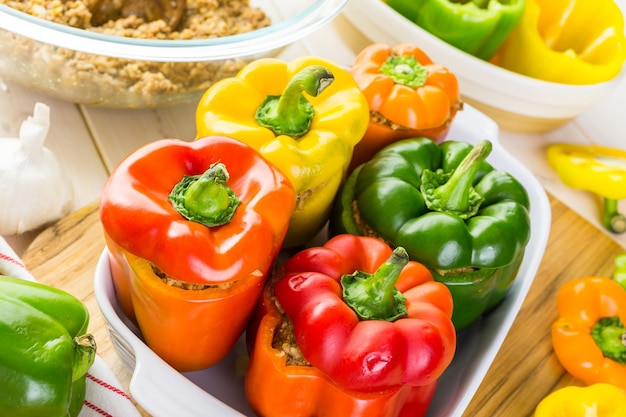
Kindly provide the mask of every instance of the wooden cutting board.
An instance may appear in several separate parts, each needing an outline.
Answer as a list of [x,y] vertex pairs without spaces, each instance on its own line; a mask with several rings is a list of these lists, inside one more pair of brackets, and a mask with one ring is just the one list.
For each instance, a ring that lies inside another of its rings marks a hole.
[[[536,404],[550,392],[566,385],[582,385],[563,370],[552,351],[550,328],[557,315],[556,306],[556,293],[559,287],[568,280],[588,275],[611,276],[614,269],[614,257],[626,250],[617,244],[559,201],[550,197],[552,213],[552,228],[546,252],[539,270],[523,306],[493,364],[463,417],[519,417],[532,416]],[[113,350],[93,293],[93,277],[97,260],[105,246],[96,202],[61,220],[40,234],[23,254],[23,261],[38,280],[72,293],[84,302],[91,312],[91,330],[98,343],[98,351],[127,388],[131,375]]]

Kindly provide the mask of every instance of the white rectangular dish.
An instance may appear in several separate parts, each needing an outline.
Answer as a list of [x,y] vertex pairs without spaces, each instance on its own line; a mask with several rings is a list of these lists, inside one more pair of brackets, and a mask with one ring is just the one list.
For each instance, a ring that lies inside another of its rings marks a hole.
[[[551,222],[551,213],[548,199],[542,187],[535,177],[498,143],[498,127],[492,120],[470,106],[466,106],[464,110],[458,114],[448,135],[449,139],[474,143],[482,139],[489,139],[494,145],[488,160],[494,167],[507,171],[517,178],[527,189],[531,203],[531,237],[519,273],[506,298],[493,312],[460,334],[458,341],[457,353],[452,363],[440,379],[439,386],[428,412],[427,417],[460,417],[478,388],[505,338],[529,290],[541,261],[547,244]],[[95,294],[117,353],[134,372],[130,385],[130,393],[137,403],[154,417],[193,417],[208,416],[221,417],[254,416],[246,401],[243,389],[246,353],[242,340],[227,358],[215,367],[206,370],[182,374],[170,367],[145,345],[138,330],[123,314],[116,300],[109,265],[107,250],[100,257],[95,274]]]

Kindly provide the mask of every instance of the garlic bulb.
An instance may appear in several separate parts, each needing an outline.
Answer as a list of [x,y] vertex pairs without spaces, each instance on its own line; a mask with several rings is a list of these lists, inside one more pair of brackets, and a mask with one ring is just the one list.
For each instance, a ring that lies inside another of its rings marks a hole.
[[22,124],[19,133],[19,138],[0,138],[0,235],[10,235],[19,234],[32,230],[69,214],[72,208],[74,194],[72,184],[55,156],[44,144],[50,125],[50,108],[44,104],[36,103],[33,115],[28,117]]

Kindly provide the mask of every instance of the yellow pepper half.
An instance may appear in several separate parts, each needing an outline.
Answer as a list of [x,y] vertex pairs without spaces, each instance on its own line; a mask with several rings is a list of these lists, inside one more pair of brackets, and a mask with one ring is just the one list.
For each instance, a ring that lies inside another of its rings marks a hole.
[[626,198],[626,151],[619,149],[601,146],[589,145],[555,144],[547,148],[547,159],[549,164],[556,172],[563,183],[569,187],[589,191],[598,195],[603,199],[604,204],[602,216],[602,224],[608,230],[614,233],[622,233],[626,231],[626,217],[618,211],[618,200]]
[[619,388],[613,385],[604,383],[599,383],[584,387],[571,386],[559,389],[553,392],[543,399],[538,405],[535,410],[534,417],[622,417],[626,416],[626,394]]
[[524,14],[520,23],[512,32],[499,52],[496,62],[501,66],[512,71],[535,78],[558,83],[583,85],[607,81],[618,75],[626,57],[626,40],[624,34],[624,21],[620,8],[613,0],[527,0]]
[[284,246],[291,247],[303,244],[313,238],[325,224],[335,195],[346,174],[354,146],[362,139],[369,122],[369,108],[366,98],[347,71],[326,60],[314,57],[303,57],[290,62],[269,58],[256,60],[244,67],[237,76],[219,81],[205,92],[198,105],[196,112],[197,136],[221,135],[230,136],[255,148],[290,180],[297,194],[296,210],[291,218]]

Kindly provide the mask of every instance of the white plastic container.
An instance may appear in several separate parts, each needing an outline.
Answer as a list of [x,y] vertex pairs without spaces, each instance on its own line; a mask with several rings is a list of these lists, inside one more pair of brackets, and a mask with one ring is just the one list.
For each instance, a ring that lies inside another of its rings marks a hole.
[[419,47],[427,53],[434,62],[445,66],[457,76],[463,99],[496,121],[502,130],[527,133],[537,133],[552,130],[568,122],[611,93],[622,79],[624,70],[619,76],[608,82],[590,85],[570,85],[548,82],[521,75],[481,60],[450,45],[426,31],[404,17],[380,0],[361,0],[349,2],[343,13],[348,20],[371,41],[385,43],[391,46],[401,43],[410,43]]

